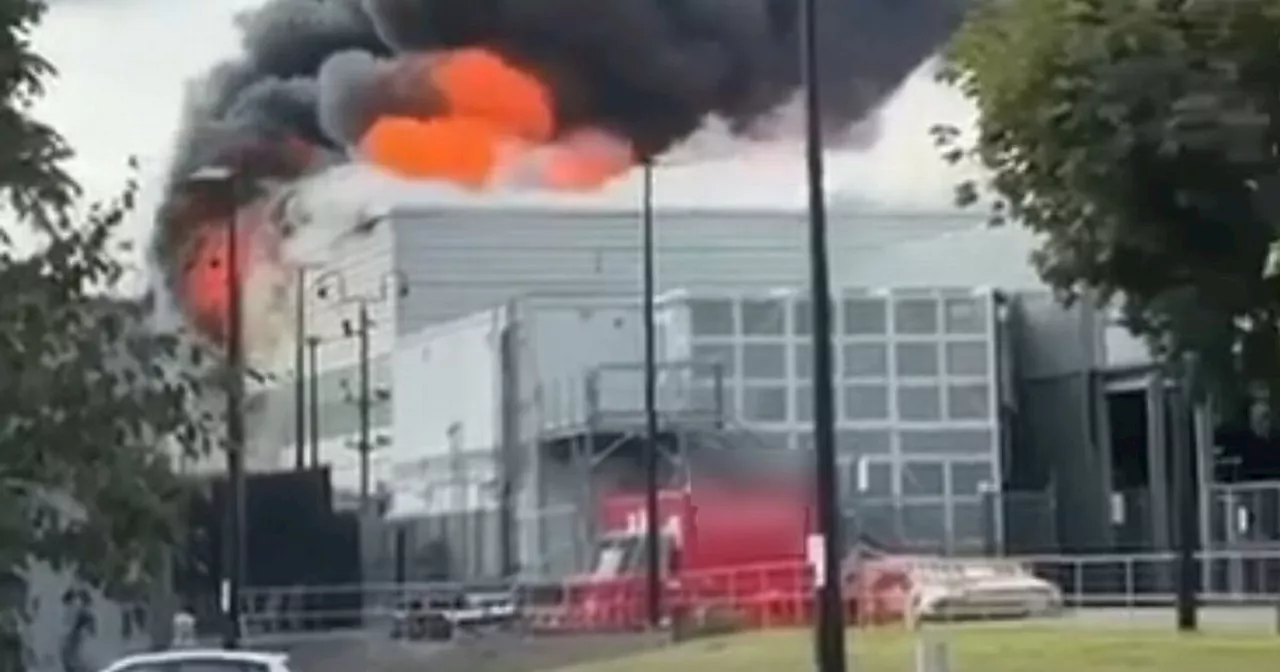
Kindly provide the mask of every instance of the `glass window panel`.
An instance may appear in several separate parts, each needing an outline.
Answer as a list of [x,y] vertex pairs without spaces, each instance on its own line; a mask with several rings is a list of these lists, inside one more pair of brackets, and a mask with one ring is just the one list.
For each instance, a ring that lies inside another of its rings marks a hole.
[[735,333],[734,307],[732,300],[704,299],[695,299],[688,302],[689,307],[692,333],[696,336],[700,335],[729,336]]
[[905,377],[925,377],[932,378],[938,376],[940,369],[938,346],[936,342],[919,343],[915,342],[904,342],[895,344],[895,370],[898,376]]
[[785,422],[788,417],[788,396],[786,386],[748,386],[743,388],[743,403],[742,416],[746,421],[761,422]]
[[715,376],[715,366],[719,365],[722,377],[730,378],[734,376],[736,369],[734,346],[730,343],[717,343],[695,342],[691,350],[691,355],[694,365],[695,376],[701,379],[713,380]]
[[991,414],[990,401],[990,387],[985,384],[963,384],[948,386],[947,398],[948,418],[962,420],[984,420],[989,419]]
[[807,335],[812,333],[811,326],[812,315],[810,309],[810,302],[803,300],[797,300],[793,302],[792,319],[792,324],[793,332],[800,335]]
[[779,299],[747,299],[742,302],[743,335],[785,335],[787,305],[785,300]]
[[855,460],[850,461],[848,481],[850,485],[851,495],[866,497],[888,497],[893,495],[893,471],[891,463],[874,460]]
[[886,385],[861,384],[844,385],[843,405],[845,418],[851,420],[878,420],[887,419],[889,415],[888,392]]
[[988,524],[985,519],[986,513],[981,503],[973,502],[957,502],[952,504],[952,531],[954,550],[959,553],[976,553],[981,552],[987,547],[985,540],[988,534]]
[[773,344],[762,344],[752,343],[743,345],[742,375],[744,379],[758,379],[781,380],[786,378],[786,347],[783,343]]
[[888,366],[887,347],[882,343],[848,343],[843,346],[843,373],[846,378],[874,377],[879,378],[885,377],[888,372]]
[[945,496],[945,478],[944,463],[940,461],[906,461],[902,463],[901,476],[901,491],[904,496]]
[[[798,299],[794,301],[792,313],[793,330],[795,334],[802,335],[809,335],[813,332],[811,328],[812,322],[812,314],[810,309],[811,303],[803,299]],[[837,313],[833,302],[830,315],[833,322],[833,332]]]
[[868,429],[844,429],[837,431],[837,441],[839,450],[843,452],[852,452],[859,455],[870,454],[883,454],[891,452],[892,438],[890,430]]
[[949,297],[944,300],[945,329],[947,333],[956,334],[985,334],[987,330],[986,299],[977,297]]
[[843,333],[849,335],[882,335],[887,333],[887,303],[884,298],[876,297],[848,298],[843,301]]
[[980,494],[984,485],[988,486],[993,484],[992,474],[993,470],[990,460],[980,461],[955,461],[950,464],[951,492],[952,496],[968,496]]
[[812,388],[807,385],[795,387],[793,407],[795,414],[795,419],[799,422],[811,422],[813,409],[812,400]]
[[984,341],[959,341],[947,343],[945,347],[946,355],[946,370],[949,376],[980,376],[985,377],[989,374],[988,357],[988,344]]
[[944,504],[938,503],[911,503],[903,503],[901,510],[902,532],[904,538],[918,547],[939,548],[945,546],[947,535]]
[[811,344],[807,343],[797,343],[792,346],[793,358],[793,370],[796,378],[802,380],[809,380],[812,376],[812,353]]
[[897,388],[898,418],[907,421],[936,421],[941,419],[941,397],[939,388],[930,386],[901,386]]
[[722,397],[717,401],[716,396],[717,387],[710,384],[701,384],[691,387],[690,404],[693,411],[701,413],[713,413],[718,411],[725,417],[736,417],[737,413],[733,401],[732,387],[725,385],[718,387]]
[[899,447],[903,453],[962,454],[985,456],[990,454],[994,448],[992,431],[984,429],[941,429],[937,430],[899,430]]
[[916,335],[928,335],[937,334],[939,330],[938,317],[938,302],[932,298],[898,298],[895,305],[894,331],[899,334]]

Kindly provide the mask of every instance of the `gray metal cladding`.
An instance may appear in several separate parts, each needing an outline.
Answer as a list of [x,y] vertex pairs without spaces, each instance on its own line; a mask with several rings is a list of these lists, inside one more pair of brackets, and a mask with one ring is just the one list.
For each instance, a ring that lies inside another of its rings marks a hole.
[[[626,210],[536,209],[445,209],[403,208],[388,212],[395,233],[394,264],[410,278],[415,294],[400,307],[399,333],[413,332],[422,326],[500,304],[512,297],[527,294],[621,294],[638,292],[641,260],[639,212]],[[743,290],[804,286],[808,281],[806,216],[797,211],[680,210],[662,209],[655,213],[658,289]],[[853,268],[885,246],[940,238],[979,227],[982,218],[970,213],[855,213],[833,210],[831,236],[833,274],[839,285],[847,267]],[[955,263],[943,253],[922,259],[928,265]],[[937,284],[925,279],[918,284]]]

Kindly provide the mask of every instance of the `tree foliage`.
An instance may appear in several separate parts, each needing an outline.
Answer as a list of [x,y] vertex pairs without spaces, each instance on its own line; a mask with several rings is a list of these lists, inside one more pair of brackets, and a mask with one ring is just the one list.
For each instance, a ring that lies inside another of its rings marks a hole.
[[[996,216],[1016,220],[1044,237],[1033,259],[1043,279],[1070,299],[1083,294],[1120,305],[1129,328],[1148,338],[1158,356],[1197,352],[1218,392],[1230,395],[1257,384],[1274,393],[1280,388],[1280,286],[1264,272],[1280,218],[1280,4],[1272,0],[998,0],[979,2],[953,42],[943,76],[977,104],[981,119],[973,146],[958,146],[955,132],[942,132],[954,158],[973,158],[989,171]],[[961,192],[972,201],[975,190],[968,184]]]
[[[0,669],[16,665],[14,631],[24,600],[24,571],[33,561],[75,571],[81,578],[111,594],[126,594],[153,576],[164,551],[178,539],[182,489],[171,462],[175,455],[207,450],[207,419],[196,400],[203,371],[200,353],[177,336],[151,330],[142,303],[120,298],[118,285],[124,271],[117,234],[122,220],[133,208],[135,185],[130,181],[119,199],[77,212],[78,189],[61,165],[70,152],[55,130],[31,117],[31,108],[52,68],[31,50],[26,38],[43,13],[43,3],[26,0],[0,0],[0,188],[5,206],[0,211],[0,379],[0,654]],[[36,254],[19,255],[10,242],[20,236],[36,239]]]

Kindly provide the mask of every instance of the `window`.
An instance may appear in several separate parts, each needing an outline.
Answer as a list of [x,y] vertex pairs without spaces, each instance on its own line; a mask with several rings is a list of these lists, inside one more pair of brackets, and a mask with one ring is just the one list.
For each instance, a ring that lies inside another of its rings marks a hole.
[[858,384],[851,384],[844,387],[843,401],[844,417],[850,420],[882,420],[889,418],[888,392],[886,385]]
[[899,432],[899,443],[902,453],[960,454],[986,456],[994,449],[992,432],[985,429],[967,430],[947,429],[937,430],[903,430]]
[[886,377],[888,370],[887,347],[881,343],[849,343],[842,346],[843,372],[845,378],[860,378],[864,377],[881,378]]
[[952,496],[967,496],[981,494],[982,488],[993,485],[992,466],[989,460],[981,461],[955,461],[950,464],[951,492]]
[[938,550],[945,546],[947,535],[946,511],[942,504],[926,503],[904,503],[901,509],[902,531],[903,537],[917,547]]
[[718,412],[727,417],[735,417],[737,412],[732,393],[732,387],[725,385],[718,386],[722,397],[717,401],[716,396],[717,387],[712,384],[700,384],[691,388],[691,407],[695,412],[710,413]]
[[896,343],[895,350],[895,370],[897,375],[901,377],[925,377],[930,378],[937,377],[940,369],[938,348],[936,343],[932,342],[921,343],[915,342]]
[[898,419],[908,421],[936,421],[941,419],[941,401],[939,388],[931,386],[901,386],[897,389]]
[[976,297],[951,297],[944,300],[945,329],[948,334],[981,334],[986,333],[986,304],[983,299]]
[[793,305],[792,318],[793,332],[799,335],[812,335],[811,324],[812,316],[809,302],[804,300],[796,300]]
[[932,335],[938,333],[937,301],[932,298],[899,298],[895,305],[894,329],[896,333],[910,335]]
[[743,401],[742,416],[745,420],[755,422],[785,422],[788,417],[788,403],[786,386],[748,386],[743,388]]
[[851,298],[843,300],[843,333],[847,335],[882,335],[887,332],[886,301],[881,298]]
[[983,341],[958,341],[945,344],[947,375],[954,376],[987,376],[989,372],[987,343]]
[[728,300],[697,299],[688,302],[691,324],[691,330],[694,335],[730,336],[734,334],[735,326],[733,302]]
[[891,434],[888,430],[868,429],[846,429],[837,431],[837,442],[839,450],[846,452],[855,452],[859,454],[886,454],[891,452]]
[[765,335],[784,335],[786,330],[786,301],[777,299],[750,299],[742,301],[743,334],[748,336]]
[[734,376],[736,369],[734,348],[732,344],[726,343],[712,343],[696,342],[692,347],[691,355],[694,365],[694,370],[697,378],[709,380],[714,380],[717,365],[719,366],[720,374],[726,378],[730,378]]
[[952,528],[954,544],[960,552],[968,551],[973,552],[982,550],[987,547],[987,540],[989,536],[994,543],[995,525],[995,520],[987,520],[988,514],[981,503],[971,502],[954,502],[952,506]]
[[855,459],[850,462],[848,482],[850,487],[850,495],[869,497],[888,497],[893,495],[893,471],[891,463],[875,460]]
[[904,496],[916,496],[939,497],[945,495],[945,480],[944,463],[937,461],[907,461],[902,463],[901,478],[901,491]]
[[810,343],[799,343],[792,346],[793,360],[793,370],[796,378],[802,380],[808,380],[812,378],[812,351]]
[[990,388],[985,384],[963,384],[961,385],[949,385],[947,393],[948,418],[962,420],[987,420],[991,417],[990,396]]
[[786,346],[780,343],[776,344],[752,344],[743,345],[742,378],[747,379],[757,379],[782,380],[786,378]]
[[802,385],[795,388],[793,392],[794,401],[793,406],[795,414],[795,420],[799,422],[811,422],[813,418],[812,389],[809,385]]

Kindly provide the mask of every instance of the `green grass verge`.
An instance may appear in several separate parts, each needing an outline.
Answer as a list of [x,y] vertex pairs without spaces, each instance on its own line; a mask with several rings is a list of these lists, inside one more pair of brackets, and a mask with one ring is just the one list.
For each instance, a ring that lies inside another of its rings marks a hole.
[[[1275,672],[1280,669],[1280,636],[1267,633],[1209,632],[1184,636],[1166,631],[1085,629],[1081,628],[973,626],[934,631],[950,641],[952,672]],[[650,672],[658,670],[705,672],[788,672],[812,670],[810,633],[803,631],[772,631],[696,641],[630,657],[569,668],[561,672]],[[913,668],[917,634],[900,631],[857,632],[850,656],[855,672],[910,672]]]

